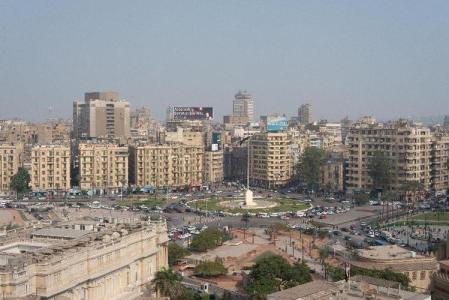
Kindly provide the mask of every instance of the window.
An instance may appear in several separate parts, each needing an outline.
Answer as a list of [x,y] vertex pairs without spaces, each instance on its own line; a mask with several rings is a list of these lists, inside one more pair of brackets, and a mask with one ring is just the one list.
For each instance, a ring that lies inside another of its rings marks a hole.
[[417,271],[414,271],[412,274],[412,280],[416,280],[417,278]]
[[420,280],[424,280],[426,276],[426,271],[421,271],[420,274]]

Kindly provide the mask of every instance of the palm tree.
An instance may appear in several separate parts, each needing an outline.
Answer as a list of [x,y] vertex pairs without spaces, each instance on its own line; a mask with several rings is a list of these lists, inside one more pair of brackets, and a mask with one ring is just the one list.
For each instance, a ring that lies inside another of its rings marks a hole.
[[171,269],[162,268],[162,270],[158,272],[152,282],[153,283],[158,295],[164,297],[170,297],[170,299],[178,299],[182,295],[183,291],[183,287],[181,284],[182,277],[180,274],[176,273]]

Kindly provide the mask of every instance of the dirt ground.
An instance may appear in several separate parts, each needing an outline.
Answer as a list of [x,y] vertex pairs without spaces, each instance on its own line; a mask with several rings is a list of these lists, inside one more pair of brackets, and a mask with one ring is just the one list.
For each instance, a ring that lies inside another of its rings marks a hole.
[[0,226],[2,225],[15,224],[22,226],[26,223],[25,222],[18,211],[14,209],[0,209]]

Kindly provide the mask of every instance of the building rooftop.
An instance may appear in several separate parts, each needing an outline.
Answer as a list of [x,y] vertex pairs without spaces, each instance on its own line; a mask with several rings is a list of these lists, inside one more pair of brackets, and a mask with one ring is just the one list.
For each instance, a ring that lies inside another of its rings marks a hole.
[[386,245],[382,246],[373,246],[366,249],[362,249],[357,252],[359,257],[373,260],[377,259],[378,260],[399,260],[415,258],[424,258],[424,256],[417,254],[417,253],[395,245]]
[[442,260],[438,262],[440,263],[439,264],[446,267],[447,269],[449,266],[449,260]]
[[[0,272],[22,269],[30,264],[51,262],[56,263],[61,261],[68,257],[75,256],[89,249],[94,249],[111,245],[122,239],[126,239],[130,234],[144,230],[146,235],[155,235],[166,230],[165,223],[161,222],[148,222],[142,221],[133,223],[113,224],[106,223],[98,227],[99,231],[89,231],[50,227],[37,230],[32,229],[18,232],[0,238],[0,247],[3,251],[0,254],[0,260],[6,263],[0,263]],[[168,240],[167,235],[160,237]],[[59,226],[65,226],[68,225],[64,223]],[[43,238],[45,243],[46,244],[42,244]]]
[[56,238],[73,239],[78,238],[82,236],[87,234],[87,232],[79,230],[70,229],[62,228],[43,228],[45,229],[40,229],[31,233],[32,237],[35,238],[43,238],[41,237],[50,238]]
[[312,295],[314,299],[319,299],[327,295],[331,295],[339,290],[339,287],[335,284],[325,281],[321,280],[317,280],[288,289],[271,294],[267,296],[267,300],[290,300],[309,299]]
[[288,289],[267,295],[267,300],[317,300],[315,299],[326,300],[374,299],[383,300],[430,300],[432,296],[424,294],[420,294],[403,290],[399,283],[365,276],[355,276],[351,278],[350,285],[345,281],[333,283],[321,280],[311,282]]

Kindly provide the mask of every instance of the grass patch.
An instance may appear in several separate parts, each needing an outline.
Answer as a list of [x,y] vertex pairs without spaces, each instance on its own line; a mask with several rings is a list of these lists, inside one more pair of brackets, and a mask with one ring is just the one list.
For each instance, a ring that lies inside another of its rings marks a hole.
[[425,213],[412,217],[413,220],[419,220],[426,221],[424,220],[431,221],[449,221],[449,213],[447,212],[436,212],[434,213]]
[[449,221],[434,221],[414,220],[404,221],[406,220],[402,221],[396,221],[392,223],[389,223],[383,226],[384,227],[388,227],[407,226],[415,226],[422,225],[420,226],[429,225],[447,226],[449,225]]
[[116,201],[116,204],[122,206],[139,206],[144,205],[150,208],[153,207],[157,206],[161,207],[166,203],[166,199],[160,197],[156,198],[155,197],[151,197],[149,198],[144,198],[142,199],[134,198],[124,200]]
[[272,199],[268,198],[263,200],[275,202],[279,204],[275,207],[263,209],[254,209],[232,208],[228,208],[220,206],[220,202],[227,201],[243,201],[240,199],[236,200],[231,198],[212,198],[207,200],[201,200],[193,201],[188,204],[192,209],[206,210],[211,211],[225,211],[233,213],[255,212],[253,213],[262,212],[270,213],[275,212],[283,212],[303,210],[309,208],[310,206],[309,204],[303,203],[297,200],[282,198]]

